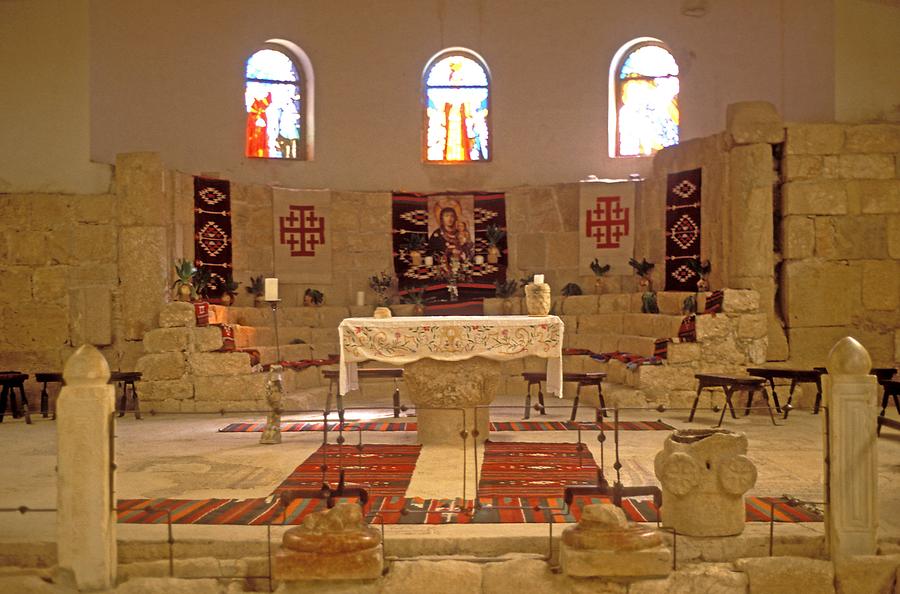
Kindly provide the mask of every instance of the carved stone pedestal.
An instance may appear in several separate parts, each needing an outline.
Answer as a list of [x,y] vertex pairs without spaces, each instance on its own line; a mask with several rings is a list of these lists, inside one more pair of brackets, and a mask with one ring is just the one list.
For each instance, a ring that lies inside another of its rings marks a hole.
[[465,440],[474,438],[481,444],[488,438],[490,417],[487,409],[476,409],[480,405],[488,405],[495,398],[500,378],[500,363],[488,359],[478,357],[461,361],[440,361],[426,358],[404,366],[404,380],[409,390],[410,398],[415,405],[418,427],[418,441],[422,444],[446,444],[461,445],[463,441],[462,431],[466,432]]
[[570,577],[643,577],[668,575],[672,565],[672,552],[663,544],[661,536],[656,530],[629,523],[621,509],[611,504],[593,504],[585,507],[580,521],[577,525],[564,530],[561,537],[560,562],[563,572]]
[[655,457],[655,473],[661,484],[663,494],[661,516],[663,525],[674,528],[678,533],[693,536],[721,536],[738,535],[743,531],[745,522],[744,494],[755,484],[757,476],[755,465],[747,457],[747,439],[745,435],[722,429],[676,430],[665,442],[664,449]]
[[383,549],[379,531],[364,523],[361,507],[356,504],[339,504],[335,508],[309,515],[301,525],[285,531],[281,548],[274,557],[273,575],[276,579],[285,581],[304,580],[366,580],[380,578],[383,568]]

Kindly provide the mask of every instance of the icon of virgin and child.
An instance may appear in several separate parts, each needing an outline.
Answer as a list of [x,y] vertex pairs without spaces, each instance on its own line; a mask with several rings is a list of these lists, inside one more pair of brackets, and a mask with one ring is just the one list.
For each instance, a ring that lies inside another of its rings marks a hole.
[[473,197],[448,197],[429,198],[429,251],[445,263],[470,260],[474,257],[475,248],[473,239],[474,227]]

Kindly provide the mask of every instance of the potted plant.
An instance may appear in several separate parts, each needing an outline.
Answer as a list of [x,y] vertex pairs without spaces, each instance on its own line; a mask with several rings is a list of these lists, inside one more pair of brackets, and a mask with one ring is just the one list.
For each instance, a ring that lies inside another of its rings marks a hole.
[[502,306],[503,315],[511,315],[513,308],[513,304],[511,299],[516,293],[519,284],[517,280],[501,281],[495,281],[495,293],[497,297],[503,299]]
[[208,293],[212,279],[211,273],[207,269],[201,268],[197,268],[193,278],[193,281],[195,293],[195,299],[199,299],[208,300]]
[[322,305],[324,301],[324,294],[316,289],[307,288],[304,294],[303,306],[310,306],[317,307]]
[[240,285],[240,282],[234,281],[231,273],[227,273],[225,282],[221,299],[221,304],[227,306],[233,305],[237,291]]
[[604,285],[602,277],[610,271],[612,265],[600,265],[599,261],[596,257],[590,264],[590,268],[595,276],[595,290],[598,295],[604,293]]
[[654,267],[653,263],[649,262],[644,258],[640,263],[632,257],[629,261],[629,265],[633,268],[640,278],[639,287],[642,292],[646,292],[651,290],[651,280],[649,276],[650,272]]
[[402,299],[402,303],[411,304],[414,306],[413,311],[414,315],[421,316],[425,314],[425,305],[426,301],[424,288],[418,288],[409,291]]
[[261,275],[257,277],[250,277],[250,283],[245,288],[248,293],[254,296],[254,305],[259,306],[265,304],[264,296],[265,294],[265,285],[264,276]]
[[175,292],[174,298],[178,301],[190,302],[196,295],[193,279],[197,270],[192,262],[185,259],[180,259],[175,262],[174,267],[177,279],[173,284],[173,288]]
[[709,286],[708,277],[711,271],[711,264],[709,259],[702,261],[698,258],[694,258],[688,261],[689,266],[699,277],[697,284],[697,292],[705,292],[709,291]]
[[423,263],[423,257],[428,245],[427,234],[413,232],[407,237],[406,244],[406,248],[409,254],[410,262],[411,266],[421,266]]
[[499,245],[506,235],[505,231],[495,225],[489,225],[486,229],[486,240],[488,245],[487,258],[487,262],[491,264],[498,264],[501,253]]
[[382,272],[378,275],[370,277],[369,282],[369,286],[378,297],[379,306],[386,307],[391,304],[391,297],[389,292],[393,284],[393,278],[385,272]]

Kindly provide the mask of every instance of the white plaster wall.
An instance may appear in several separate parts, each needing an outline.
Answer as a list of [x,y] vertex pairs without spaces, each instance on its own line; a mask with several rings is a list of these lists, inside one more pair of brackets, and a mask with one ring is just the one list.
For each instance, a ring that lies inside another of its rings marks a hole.
[[836,55],[835,74],[836,120],[844,122],[861,122],[877,120],[900,121],[900,0],[836,0],[836,26],[835,41]]
[[[670,0],[565,0],[378,0],[247,2],[243,0],[126,2],[91,1],[91,154],[96,160],[112,163],[117,152],[159,150],[167,166],[191,172],[217,172],[237,181],[363,190],[497,188],[578,180],[589,174],[612,176],[649,172],[649,159],[610,159],[607,155],[608,62],[622,44],[638,36],[656,36],[671,45],[682,71],[682,138],[700,137],[723,129],[726,104],[742,100],[768,100],[790,121],[833,119],[833,94],[809,89],[833,89],[833,3],[827,0],[754,0],[707,1],[707,14],[698,18],[680,14],[681,2]],[[242,99],[243,62],[258,44],[272,37],[293,40],[309,54],[316,75],[316,161],[301,163],[243,159],[244,109]],[[460,44],[483,54],[493,74],[493,162],[466,166],[425,165],[421,161],[420,74],[425,63],[436,51]]]
[[110,167],[90,162],[88,61],[89,53],[88,0],[5,0],[0,3],[0,120],[0,193],[11,192],[103,193],[109,189]]

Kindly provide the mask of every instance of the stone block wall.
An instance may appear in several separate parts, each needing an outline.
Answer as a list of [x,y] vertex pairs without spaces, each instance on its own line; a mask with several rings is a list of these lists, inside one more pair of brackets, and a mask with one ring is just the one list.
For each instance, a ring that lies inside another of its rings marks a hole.
[[837,124],[788,124],[782,167],[784,183],[783,190],[781,240],[781,308],[785,312],[792,359],[803,364],[822,364],[831,346],[842,336],[853,335],[866,347],[876,365],[892,365],[900,361],[900,124],[841,125]]

